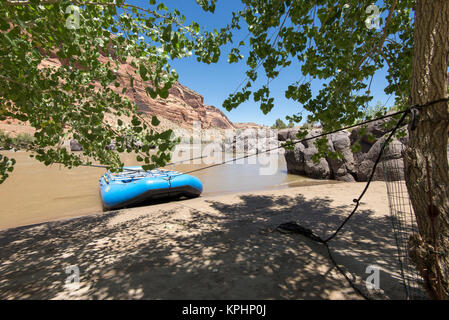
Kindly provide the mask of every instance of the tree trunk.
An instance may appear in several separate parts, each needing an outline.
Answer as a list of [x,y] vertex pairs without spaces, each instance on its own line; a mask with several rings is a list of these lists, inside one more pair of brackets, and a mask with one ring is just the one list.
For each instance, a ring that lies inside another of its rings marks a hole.
[[[449,170],[447,154],[449,122],[448,102],[441,102],[422,108],[415,131],[409,128],[410,143],[404,154],[406,179],[406,183],[418,225],[419,235],[409,240],[409,253],[410,257],[425,280],[426,290],[432,299],[449,299],[449,255],[444,253],[449,252]],[[436,100],[447,97],[448,91],[447,82],[448,78],[449,38],[449,0],[417,0],[415,13],[413,75],[412,73],[410,100],[412,105],[421,105]]]

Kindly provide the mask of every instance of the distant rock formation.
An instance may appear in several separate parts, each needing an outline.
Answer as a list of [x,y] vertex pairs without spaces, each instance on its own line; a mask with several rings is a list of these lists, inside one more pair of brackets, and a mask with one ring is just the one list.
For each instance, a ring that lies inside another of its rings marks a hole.
[[268,129],[253,129],[249,128],[244,130],[236,130],[233,135],[226,136],[223,144],[223,151],[230,152],[253,154],[258,153],[264,153],[270,150],[269,153],[284,153],[284,149],[280,147],[280,144],[277,138],[276,130]]
[[239,123],[237,122],[233,122],[234,127],[237,129],[268,129],[268,127],[251,122],[243,122]]

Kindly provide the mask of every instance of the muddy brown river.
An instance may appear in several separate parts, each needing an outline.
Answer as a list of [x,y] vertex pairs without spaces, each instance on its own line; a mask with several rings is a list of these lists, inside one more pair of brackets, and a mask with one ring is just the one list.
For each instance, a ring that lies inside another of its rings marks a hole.
[[[17,159],[15,169],[4,183],[0,185],[0,229],[26,225],[52,220],[85,215],[102,211],[98,180],[101,175],[105,173],[105,169],[89,167],[79,167],[70,170],[58,165],[46,166],[31,157],[25,152],[1,151],[5,156]],[[260,159],[255,157],[250,160],[246,159],[243,163],[231,163],[196,172],[191,174],[201,179],[204,188],[202,196],[207,197],[221,194],[248,191],[276,189],[295,186],[316,184],[327,182],[314,180],[295,175],[287,174],[285,160],[283,154],[276,157]],[[209,165],[212,160],[208,158],[195,160],[197,164],[177,164],[166,168],[184,172]],[[123,158],[125,165],[138,165],[134,155],[125,155]],[[192,158],[181,155],[177,160]],[[229,159],[233,155],[227,155]]]

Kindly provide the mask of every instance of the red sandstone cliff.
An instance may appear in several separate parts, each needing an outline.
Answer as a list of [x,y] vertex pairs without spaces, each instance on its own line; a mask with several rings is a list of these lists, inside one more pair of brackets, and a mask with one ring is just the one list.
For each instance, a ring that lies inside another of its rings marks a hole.
[[[142,111],[149,117],[156,115],[163,122],[165,128],[176,127],[182,127],[187,128],[191,127],[194,121],[200,121],[203,129],[213,128],[228,129],[235,128],[231,121],[217,107],[205,105],[203,96],[177,82],[173,86],[170,90],[170,94],[167,99],[153,99],[145,93],[145,88],[149,83],[143,82],[140,77],[134,73],[135,68],[128,61],[121,64],[117,73],[117,81],[122,85],[118,88],[113,87],[112,89],[121,95],[122,87],[128,87],[125,96],[132,102],[136,103],[140,111]],[[25,132],[28,126],[24,124],[19,125],[10,120],[6,121],[0,121],[0,128],[14,134]],[[53,54],[41,63],[41,67],[58,67],[64,62],[59,59]],[[134,88],[129,87],[130,82],[128,75],[134,75]],[[100,56],[100,61],[106,63],[108,59],[104,56]],[[15,125],[14,128],[10,128],[9,124]]]
[[[134,88],[127,90],[126,95],[131,101],[136,103],[140,110],[152,116],[153,115],[167,119],[184,127],[190,127],[194,121],[200,121],[203,129],[218,128],[225,129],[234,128],[232,122],[227,118],[225,114],[215,107],[205,105],[203,96],[177,82],[173,86],[169,91],[170,94],[167,99],[152,99],[145,91],[145,87],[150,84],[141,80],[139,76],[134,73],[135,68],[128,63],[122,63],[117,73],[118,81],[121,85],[116,92],[121,92],[122,86],[129,86],[129,81],[128,74],[135,75],[134,84]],[[106,59],[104,56],[99,59]]]
[[[135,68],[128,62],[121,64],[117,73],[118,81],[121,85],[116,91],[121,93],[122,87],[129,87],[129,79],[128,75],[134,75],[134,88],[127,90],[126,95],[132,102],[136,103],[140,110],[151,116],[154,115],[167,119],[184,127],[191,127],[194,121],[200,121],[202,128],[206,129],[211,128],[218,128],[225,129],[234,128],[232,122],[227,118],[225,114],[215,107],[205,105],[203,96],[177,82],[173,86],[169,91],[170,94],[167,99],[152,99],[145,91],[145,87],[149,85],[149,82],[143,82],[139,76],[135,74]],[[101,55],[100,60],[106,64],[107,58]]]

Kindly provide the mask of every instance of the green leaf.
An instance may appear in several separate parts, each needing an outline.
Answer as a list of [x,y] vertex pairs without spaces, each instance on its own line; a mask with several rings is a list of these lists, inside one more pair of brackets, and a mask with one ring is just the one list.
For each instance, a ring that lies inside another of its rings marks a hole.
[[138,126],[142,123],[141,122],[136,116],[133,116],[132,121],[131,120],[132,125],[137,126]]
[[158,126],[160,123],[160,122],[157,118],[157,117],[153,115],[151,120],[151,124],[154,126]]

